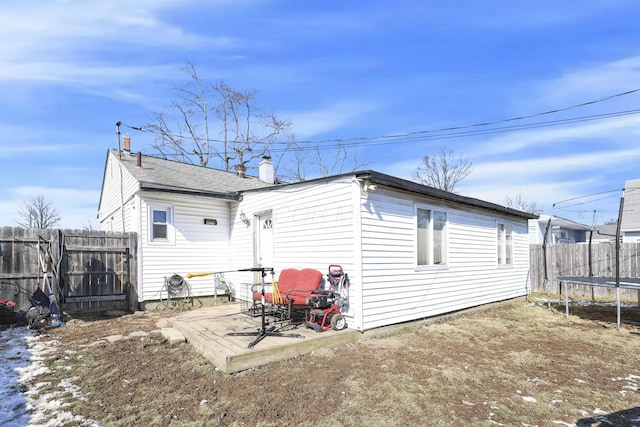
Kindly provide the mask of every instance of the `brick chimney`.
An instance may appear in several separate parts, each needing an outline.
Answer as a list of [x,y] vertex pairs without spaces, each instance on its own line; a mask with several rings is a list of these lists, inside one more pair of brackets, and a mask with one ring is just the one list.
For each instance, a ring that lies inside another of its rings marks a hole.
[[275,183],[275,176],[273,164],[270,156],[264,156],[262,160],[259,165],[259,179],[266,183],[273,184]]
[[124,135],[123,138],[124,151],[127,153],[130,153],[131,151],[131,143],[130,136],[128,135]]

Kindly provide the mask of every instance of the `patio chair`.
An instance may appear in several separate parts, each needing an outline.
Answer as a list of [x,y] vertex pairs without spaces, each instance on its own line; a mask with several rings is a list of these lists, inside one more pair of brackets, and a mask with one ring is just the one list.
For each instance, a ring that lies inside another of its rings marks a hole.
[[[306,316],[309,309],[307,298],[315,291],[321,288],[322,278],[322,273],[317,270],[310,268],[305,268],[301,270],[290,268],[281,270],[277,282],[278,291],[283,301],[279,304],[274,303],[274,299],[273,292],[265,292],[265,302],[277,306],[274,311],[281,313],[288,320],[303,321]],[[252,295],[254,306],[260,303],[262,295],[258,285],[252,288]],[[302,316],[296,316],[299,312]]]

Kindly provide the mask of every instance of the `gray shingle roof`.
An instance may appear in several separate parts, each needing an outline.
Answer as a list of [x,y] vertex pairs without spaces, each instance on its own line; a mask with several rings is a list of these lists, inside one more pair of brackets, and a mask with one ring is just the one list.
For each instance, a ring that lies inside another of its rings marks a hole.
[[538,219],[538,220],[543,230],[551,217],[551,226],[557,226],[561,227],[566,230],[590,231],[592,227],[588,225],[576,222],[568,219],[553,215],[546,215],[542,214]]
[[597,232],[593,236],[593,240],[608,240],[615,241],[615,236],[617,227],[617,223],[609,223],[597,226]]
[[[120,161],[134,178],[140,182],[140,188],[145,189],[207,195],[211,196],[228,197],[234,196],[236,192],[267,187],[271,185],[262,181],[256,177],[239,177],[234,173],[155,157],[141,154],[141,167],[137,167],[137,154],[124,152]],[[111,149],[112,154],[118,156],[117,150]]]
[[[137,154],[129,153],[123,153],[121,162],[140,184],[143,189],[230,198],[238,198],[238,192],[263,189],[269,187],[274,189],[286,186],[292,186],[300,183],[281,184],[277,185],[265,183],[256,177],[239,177],[235,173],[158,158],[152,156],[142,155],[141,167],[136,166]],[[538,218],[538,215],[520,211],[481,200],[447,192],[410,181],[373,171],[366,171],[352,172],[334,176],[328,178],[336,178],[349,175],[354,175],[360,179],[368,179],[373,183],[377,183],[402,190],[439,198],[528,219]],[[314,181],[328,179],[325,177],[306,181],[307,184]],[[118,156],[117,150],[111,149],[111,153]]]

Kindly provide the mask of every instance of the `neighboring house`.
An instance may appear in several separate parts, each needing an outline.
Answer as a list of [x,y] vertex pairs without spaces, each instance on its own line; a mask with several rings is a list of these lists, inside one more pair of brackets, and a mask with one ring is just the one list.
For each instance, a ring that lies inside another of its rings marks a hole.
[[592,237],[592,241],[597,242],[615,242],[615,237],[617,229],[617,222],[611,222],[613,223],[608,223],[596,226],[596,229]]
[[624,193],[624,202],[623,206],[620,231],[624,243],[629,243],[640,242],[640,179],[630,180],[625,182]]
[[[561,244],[587,242],[589,239],[589,233],[592,228],[590,226],[572,221],[567,219],[556,216],[545,215],[541,215],[536,219],[530,219],[528,224],[529,234],[529,242],[532,244],[540,244],[544,243],[545,231],[547,236],[547,244]],[[547,227],[550,227],[547,233]]]
[[[329,264],[340,264],[349,276],[351,284],[347,319],[350,327],[361,330],[413,320],[525,295],[529,269],[529,251],[527,221],[538,216],[473,198],[465,197],[373,171],[354,172],[289,184],[273,184],[273,166],[265,159],[258,168],[262,179],[125,152],[120,156],[117,150],[108,150],[98,217],[102,230],[139,232],[139,280],[137,288],[140,305],[159,299],[166,276],[205,271],[227,271],[226,278],[235,284],[237,298],[249,299],[248,284],[256,280],[253,274],[236,270],[258,266],[273,267],[277,273],[286,268],[314,268],[326,273]],[[212,278],[207,276],[188,279],[193,295],[210,295]]]

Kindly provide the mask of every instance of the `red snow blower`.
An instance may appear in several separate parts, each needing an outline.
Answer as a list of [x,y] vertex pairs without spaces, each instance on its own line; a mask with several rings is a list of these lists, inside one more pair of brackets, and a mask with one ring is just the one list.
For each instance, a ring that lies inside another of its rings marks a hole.
[[15,302],[2,299],[0,299],[0,324],[9,324],[14,323],[14,314]]
[[321,289],[314,291],[312,295],[307,298],[307,303],[310,307],[310,311],[309,320],[305,322],[306,327],[314,329],[317,332],[323,332],[332,328],[337,331],[347,328],[347,323],[345,318],[342,313],[347,310],[348,300],[348,290],[349,282],[348,277],[340,265],[330,265],[328,270],[327,279],[328,289]]

